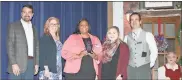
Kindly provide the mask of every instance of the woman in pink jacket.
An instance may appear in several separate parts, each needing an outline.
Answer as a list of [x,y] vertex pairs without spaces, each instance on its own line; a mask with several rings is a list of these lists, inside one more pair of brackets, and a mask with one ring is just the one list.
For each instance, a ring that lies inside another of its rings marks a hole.
[[64,69],[65,75],[65,79],[68,80],[72,79],[83,80],[93,80],[97,77],[98,73],[98,66],[99,60],[98,62],[98,57],[102,50],[102,47],[100,41],[97,37],[90,34],[90,27],[87,19],[81,19],[78,24],[75,32],[71,35],[69,37],[65,42],[62,49],[62,56],[66,61]]

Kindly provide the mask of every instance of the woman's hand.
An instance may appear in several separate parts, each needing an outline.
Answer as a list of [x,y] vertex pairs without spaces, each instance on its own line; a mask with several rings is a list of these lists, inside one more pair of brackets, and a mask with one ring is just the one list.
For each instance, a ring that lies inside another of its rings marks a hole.
[[85,50],[82,51],[78,54],[75,53],[72,57],[73,60],[81,58],[86,55],[87,55],[87,51]]
[[50,74],[48,66],[44,66],[45,72],[44,70],[44,75],[49,78],[50,76]]
[[168,77],[166,77],[166,80],[170,80],[170,78]]
[[116,78],[116,80],[122,80],[121,74],[117,76],[119,77]]
[[90,53],[87,54],[90,55],[93,59],[98,60],[98,57],[93,51]]
[[98,76],[96,74],[95,80],[98,80]]
[[87,55],[88,52],[85,50],[84,50],[80,52],[79,57],[81,58],[86,55]]
[[44,73],[44,74],[48,79],[50,77],[50,73],[49,70],[45,70]]

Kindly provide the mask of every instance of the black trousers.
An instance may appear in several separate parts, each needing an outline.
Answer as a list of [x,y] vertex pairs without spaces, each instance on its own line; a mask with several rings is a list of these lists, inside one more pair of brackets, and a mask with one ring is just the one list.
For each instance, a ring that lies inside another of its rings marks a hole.
[[[81,65],[80,69],[78,73],[65,73],[65,80],[95,80],[96,73],[94,67],[93,60],[88,54],[86,57],[85,55],[82,59]],[[73,67],[74,69],[74,66]]]

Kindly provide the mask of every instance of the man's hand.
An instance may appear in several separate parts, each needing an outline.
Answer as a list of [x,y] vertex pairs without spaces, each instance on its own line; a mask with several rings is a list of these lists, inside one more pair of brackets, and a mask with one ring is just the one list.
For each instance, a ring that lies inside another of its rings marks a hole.
[[34,75],[36,75],[38,73],[39,67],[38,65],[35,65],[35,70]]
[[13,72],[15,76],[18,76],[20,73],[20,69],[18,65],[17,64],[13,64],[12,67]]

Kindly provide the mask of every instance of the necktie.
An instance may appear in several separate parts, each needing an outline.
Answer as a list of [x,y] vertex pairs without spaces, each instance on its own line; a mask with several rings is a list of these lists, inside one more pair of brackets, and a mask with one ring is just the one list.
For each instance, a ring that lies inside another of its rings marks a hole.
[[136,34],[134,31],[133,34],[132,34],[134,39],[136,40],[137,35]]

